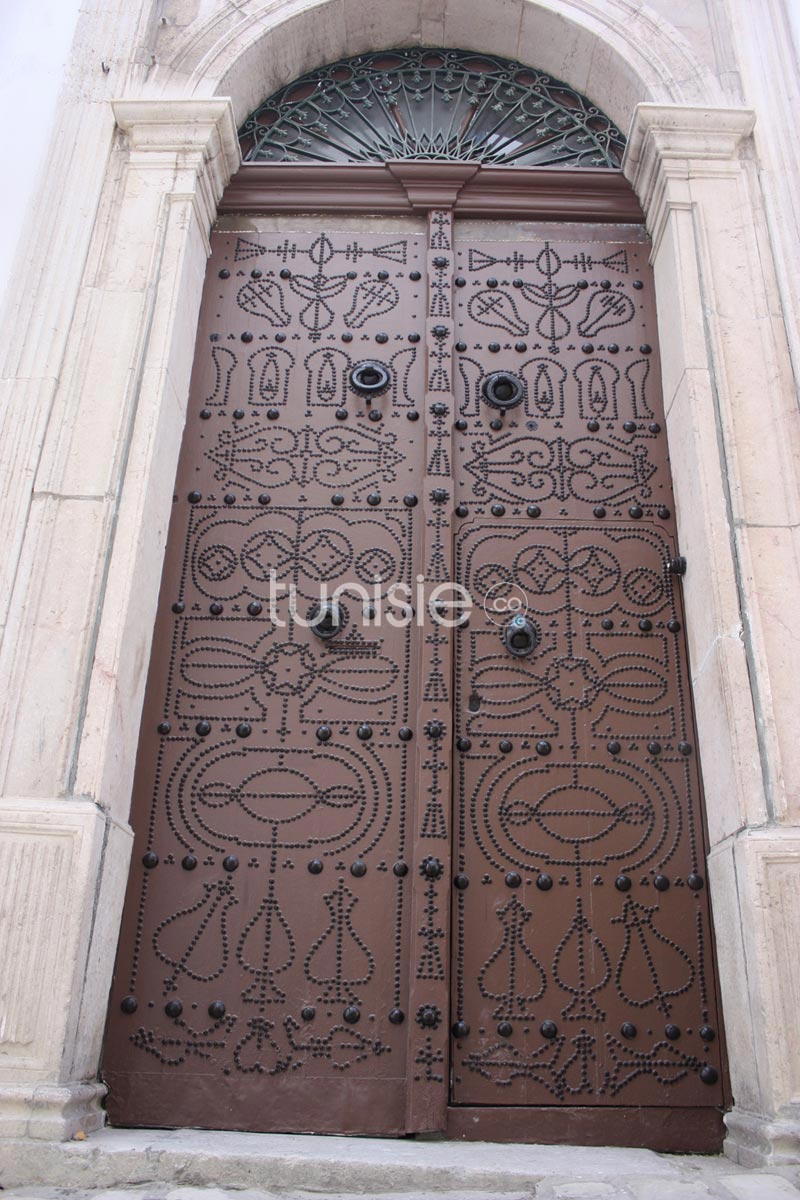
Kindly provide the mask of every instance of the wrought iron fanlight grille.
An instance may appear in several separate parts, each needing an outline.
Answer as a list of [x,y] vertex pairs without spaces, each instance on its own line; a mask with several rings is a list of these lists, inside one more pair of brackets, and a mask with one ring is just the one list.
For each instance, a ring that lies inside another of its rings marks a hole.
[[247,118],[239,132],[244,162],[381,162],[392,159],[453,161],[525,166],[618,168],[626,142],[621,132],[589,99],[557,79],[515,62],[474,52],[415,48],[361,55],[316,69],[275,93]]

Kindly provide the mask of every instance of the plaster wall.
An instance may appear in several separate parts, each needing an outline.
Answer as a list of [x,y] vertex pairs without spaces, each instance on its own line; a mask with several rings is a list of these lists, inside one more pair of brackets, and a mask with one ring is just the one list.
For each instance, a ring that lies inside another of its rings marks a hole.
[[[693,678],[712,844],[710,867],[735,1099],[728,1150],[744,1161],[800,1161],[800,980],[786,963],[800,919],[800,747],[791,718],[800,647],[788,617],[798,594],[798,425],[794,346],[798,309],[792,190],[800,159],[785,101],[797,93],[798,69],[787,0],[653,0],[492,0],[412,0],[392,6],[357,0],[158,0],[85,0],[52,131],[47,172],[24,225],[0,361],[0,472],[4,481],[0,568],[4,596],[0,741],[0,870],[24,886],[6,889],[0,920],[4,958],[19,965],[0,984],[0,1134],[60,1138],[101,1123],[96,1072],[130,841],[127,817],[141,704],[210,227],[223,186],[238,163],[235,125],[271,90],[319,63],[370,48],[428,42],[486,49],[542,67],[587,93],[631,134],[624,169],[640,197],[651,233],[681,549],[691,562],[685,585]],[[781,83],[772,91],[758,82],[766,73]]]

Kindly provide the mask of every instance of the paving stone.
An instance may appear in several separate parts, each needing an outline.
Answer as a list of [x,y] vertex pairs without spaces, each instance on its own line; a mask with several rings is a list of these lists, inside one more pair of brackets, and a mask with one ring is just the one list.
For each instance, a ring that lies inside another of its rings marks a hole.
[[759,1171],[754,1173],[720,1176],[716,1179],[721,1188],[721,1196],[730,1197],[734,1200],[798,1200],[800,1193],[790,1181],[779,1175]]
[[556,1184],[552,1186],[552,1200],[628,1200],[632,1193],[626,1188],[617,1183],[601,1181],[587,1181]]

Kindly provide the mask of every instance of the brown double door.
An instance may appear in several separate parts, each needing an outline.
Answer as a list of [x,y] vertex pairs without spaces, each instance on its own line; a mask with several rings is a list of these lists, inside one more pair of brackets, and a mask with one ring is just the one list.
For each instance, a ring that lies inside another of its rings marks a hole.
[[279,220],[213,236],[147,690],[132,818],[136,839],[103,1060],[113,1123],[394,1134],[435,1129],[524,1138],[614,1140],[609,1122],[637,1112],[636,1139],[661,1145],[673,1126],[677,1148],[709,1136],[722,1101],[721,1054],[703,832],[647,242],[639,229],[459,223],[437,211],[424,223]]

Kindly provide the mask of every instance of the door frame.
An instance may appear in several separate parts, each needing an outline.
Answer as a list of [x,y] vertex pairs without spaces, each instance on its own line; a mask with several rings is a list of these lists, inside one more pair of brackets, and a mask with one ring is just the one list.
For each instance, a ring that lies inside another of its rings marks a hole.
[[[120,460],[119,479],[102,510],[39,482],[26,542],[31,585],[37,596],[52,584],[69,613],[85,613],[91,642],[85,666],[82,645],[59,668],[81,676],[74,720],[63,736],[71,802],[41,799],[41,787],[26,783],[22,764],[37,759],[25,724],[10,723],[9,780],[14,797],[8,818],[33,846],[67,846],[63,880],[49,890],[35,974],[46,973],[63,1005],[42,1004],[26,1014],[31,1036],[8,1055],[5,1078],[17,1095],[37,1093],[37,1136],[66,1136],[102,1125],[102,1083],[76,1082],[95,1079],[130,848],[127,816],[148,659],[210,229],[239,156],[232,103],[218,98],[119,100],[112,105],[119,133],[107,174],[109,212],[98,226],[78,308],[111,299],[100,322],[79,320],[70,340],[85,401],[74,410],[66,384],[50,419],[63,458],[66,441],[88,428],[83,456],[72,451],[73,465],[99,453],[97,430]],[[753,343],[753,328],[762,328],[772,276],[761,244],[756,169],[749,142],[755,115],[748,109],[638,104],[622,169],[640,200],[651,239],[680,548],[690,561],[684,590],[711,846],[709,875],[723,955],[719,968],[726,1027],[738,1050],[731,1063],[737,1109],[726,1121],[742,1145],[794,1095],[788,1038],[770,1037],[770,1030],[791,1030],[795,1006],[791,983],[774,971],[791,911],[775,918],[762,896],[787,888],[799,847],[793,829],[766,825],[771,818],[791,822],[780,780],[780,729],[768,715],[774,670],[762,630],[775,570],[745,501],[755,490],[771,494],[784,438],[777,421],[763,430],[760,454],[752,458],[743,421],[761,419],[763,372],[781,373],[780,341]],[[11,709],[41,707],[42,721],[63,699],[37,664],[52,653],[53,631],[46,619],[24,631],[25,605],[18,603],[8,624],[15,650],[6,697]],[[32,927],[19,923],[19,952],[24,960]],[[721,297],[737,294],[736,310],[726,312]],[[87,580],[86,563],[102,563],[96,576]]]

